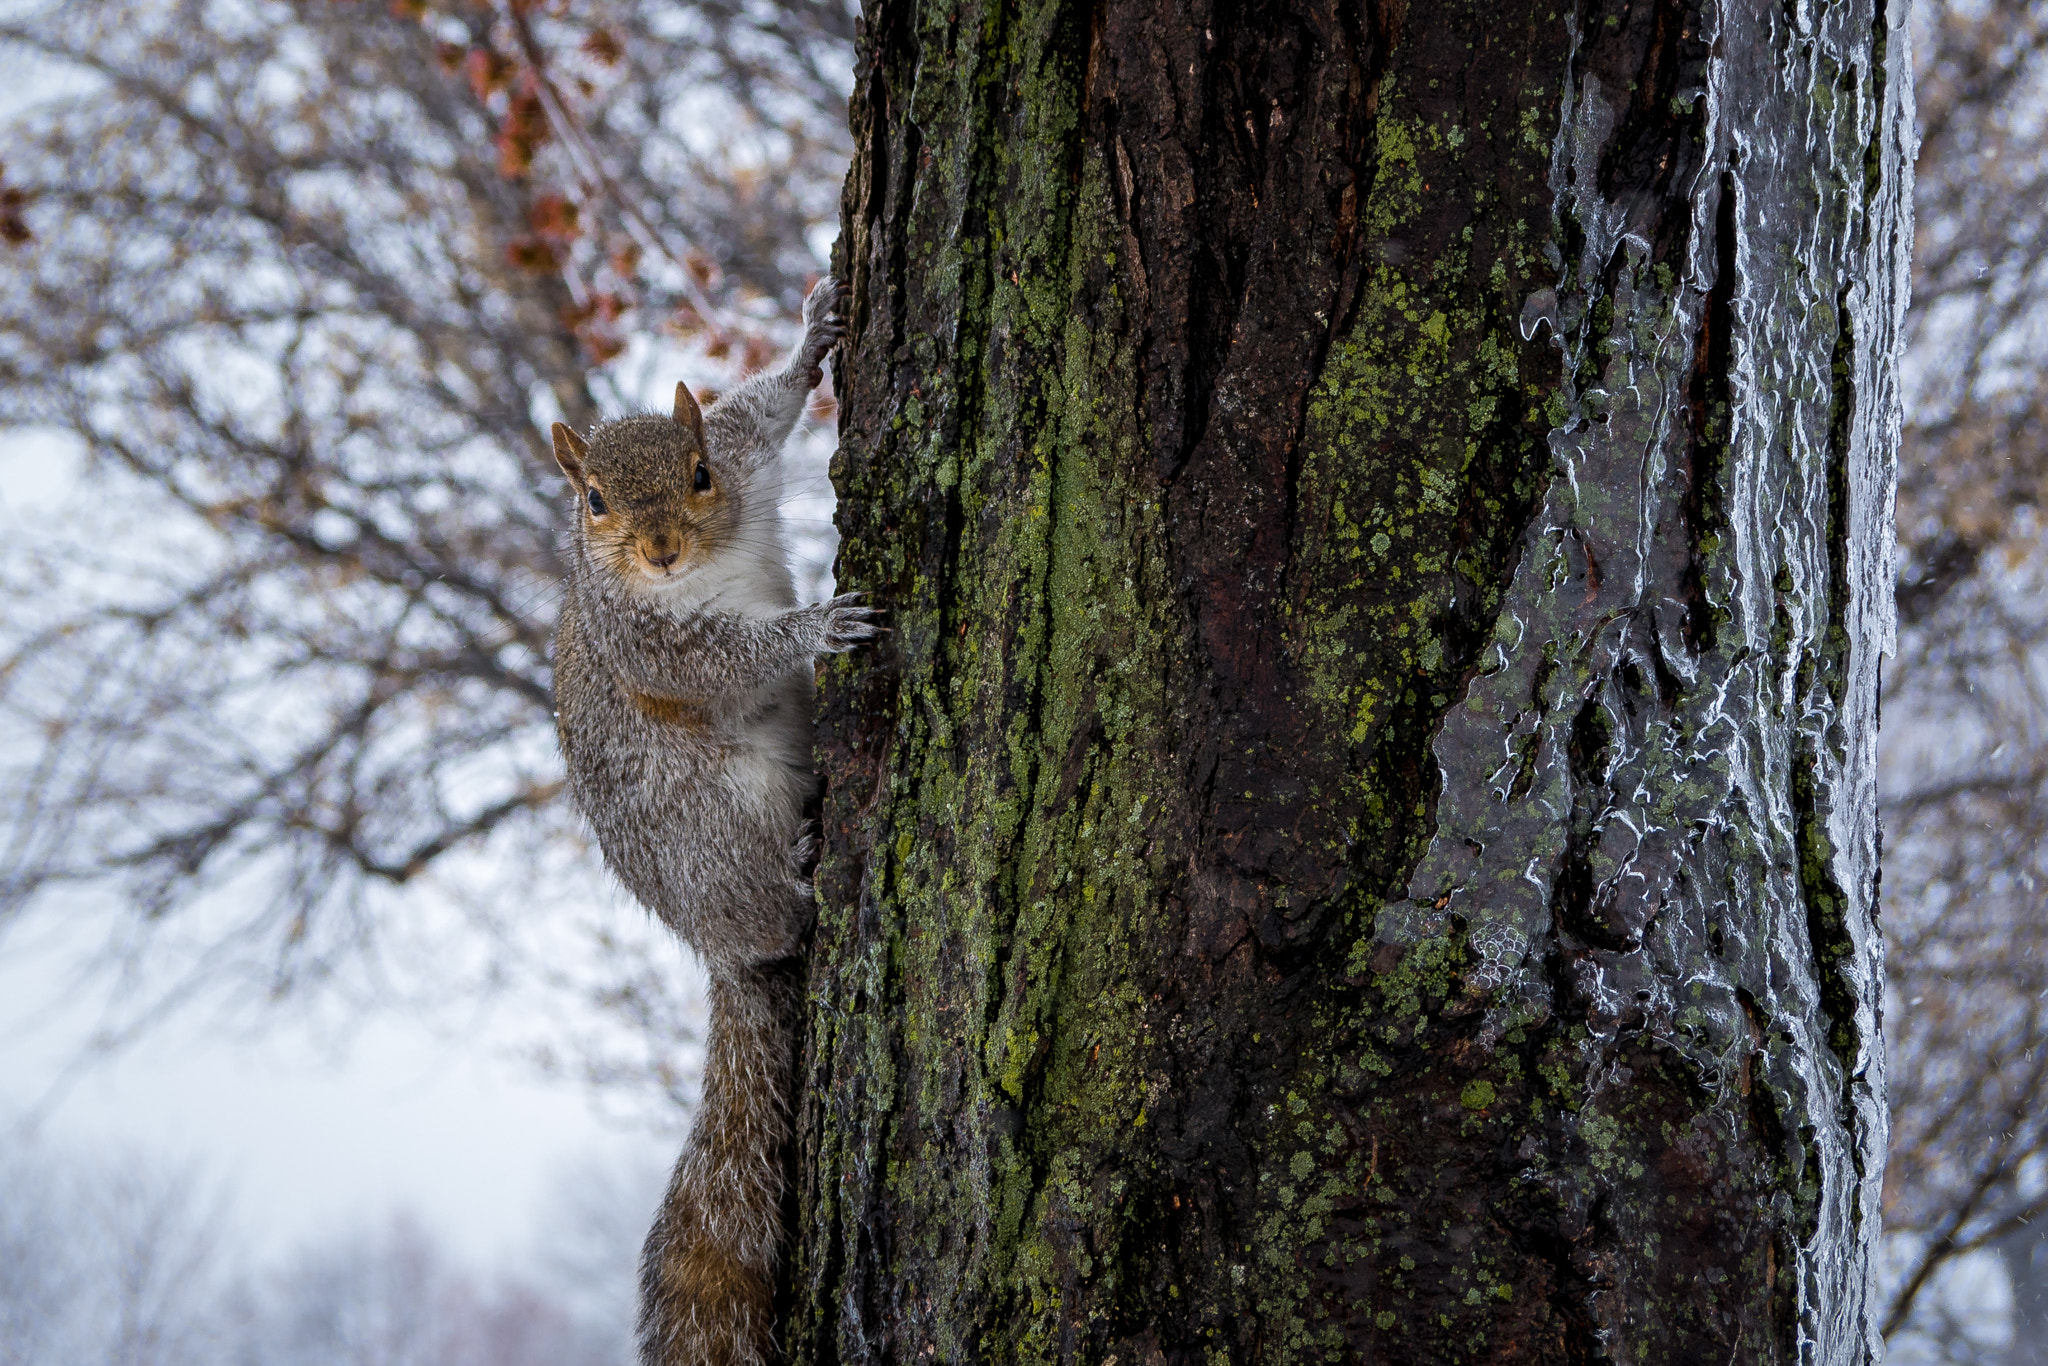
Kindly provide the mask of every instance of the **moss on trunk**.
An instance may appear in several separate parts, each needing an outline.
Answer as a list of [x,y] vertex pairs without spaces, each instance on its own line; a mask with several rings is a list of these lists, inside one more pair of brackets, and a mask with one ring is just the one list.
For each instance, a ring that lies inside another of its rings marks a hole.
[[1875,1010],[1873,741],[1877,652],[1887,644],[1894,345],[1904,285],[1903,42],[1869,1],[1751,13],[1695,3],[1021,4],[876,0],[864,20],[840,264],[855,288],[855,335],[841,377],[840,578],[890,611],[886,647],[833,662],[820,706],[826,797],[784,1336],[797,1362],[1855,1362],[1875,1358],[1863,1304],[1884,1134]]

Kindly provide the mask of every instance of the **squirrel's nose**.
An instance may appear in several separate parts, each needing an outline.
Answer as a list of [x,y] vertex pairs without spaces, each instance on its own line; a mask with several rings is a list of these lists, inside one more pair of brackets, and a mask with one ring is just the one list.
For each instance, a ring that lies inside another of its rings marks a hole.
[[647,557],[652,564],[665,570],[674,564],[679,557],[679,552],[672,552],[665,555],[651,555]]

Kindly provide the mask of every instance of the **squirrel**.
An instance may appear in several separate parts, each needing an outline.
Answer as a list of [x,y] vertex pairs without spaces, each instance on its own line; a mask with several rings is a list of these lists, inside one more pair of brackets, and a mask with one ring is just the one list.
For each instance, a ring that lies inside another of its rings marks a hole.
[[878,631],[857,593],[797,606],[780,517],[781,453],[832,348],[844,337],[843,288],[828,275],[804,301],[803,335],[781,368],[756,374],[702,410],[686,385],[678,383],[673,414],[630,416],[597,424],[586,440],[560,422],[552,426],[553,451],[576,496],[553,659],[557,728],[573,796],[595,830],[606,864],[630,892],[696,950],[710,979],[710,1023],[700,1107],[642,1254],[639,1347],[642,1366],[757,1366],[772,1350],[771,1302],[782,1235],[783,1167],[802,980],[801,946],[812,917],[804,807],[814,784],[811,751],[814,656],[849,650]]

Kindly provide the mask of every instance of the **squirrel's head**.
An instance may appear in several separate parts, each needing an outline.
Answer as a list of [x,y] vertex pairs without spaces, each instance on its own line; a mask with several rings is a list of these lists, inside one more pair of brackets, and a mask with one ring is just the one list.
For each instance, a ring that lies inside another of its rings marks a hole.
[[716,557],[738,534],[741,493],[709,459],[700,408],[685,385],[678,383],[673,418],[649,414],[600,423],[587,442],[559,421],[551,428],[555,457],[578,495],[578,532],[593,560],[630,581],[667,583]]

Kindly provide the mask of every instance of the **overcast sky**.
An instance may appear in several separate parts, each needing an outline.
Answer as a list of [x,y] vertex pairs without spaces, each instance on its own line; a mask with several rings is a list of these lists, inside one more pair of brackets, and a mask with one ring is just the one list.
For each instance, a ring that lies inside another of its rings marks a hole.
[[482,1268],[523,1259],[542,1232],[533,1225],[565,1169],[588,1162],[656,1174],[673,1156],[674,1140],[603,1117],[578,1085],[542,1082],[512,1054],[513,1030],[456,1037],[444,1025],[393,1015],[375,1016],[340,1043],[319,1039],[287,1015],[269,1035],[228,1028],[204,1010],[174,1019],[115,1057],[91,1063],[49,1104],[48,1097],[94,1035],[100,1013],[88,999],[66,991],[76,964],[56,946],[25,947],[21,936],[10,936],[0,960],[0,1120],[12,1133],[34,1106],[44,1106],[41,1136],[56,1150],[133,1151],[166,1164],[191,1162],[228,1187],[251,1253],[264,1256],[321,1235],[385,1221],[394,1211],[409,1211],[458,1253]]

